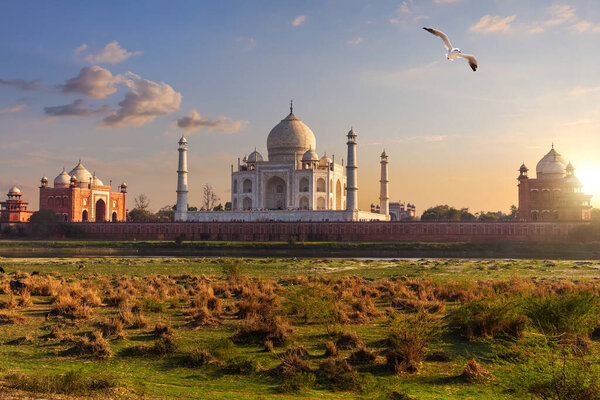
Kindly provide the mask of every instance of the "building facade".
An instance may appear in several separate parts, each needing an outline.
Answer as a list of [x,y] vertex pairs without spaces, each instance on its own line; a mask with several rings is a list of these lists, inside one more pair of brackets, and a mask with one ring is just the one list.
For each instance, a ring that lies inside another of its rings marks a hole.
[[583,193],[581,181],[574,174],[575,169],[571,163],[567,164],[562,156],[552,146],[551,150],[539,161],[536,167],[536,178],[529,178],[528,173],[529,169],[524,164],[520,166],[518,180],[519,206],[519,221],[589,221],[591,217],[591,196]]
[[[389,215],[358,210],[357,160],[356,156],[357,134],[352,128],[347,134],[347,165],[335,162],[335,156],[329,157],[325,154],[320,158],[316,151],[316,139],[311,129],[294,115],[292,106],[290,106],[290,113],[271,130],[267,139],[268,158],[264,158],[256,149],[242,160],[238,159],[237,168],[231,167],[231,211],[203,211],[193,212],[187,211],[187,141],[183,136],[179,142],[179,154],[176,221],[267,221],[271,220],[286,221],[337,221],[366,220],[389,220]],[[386,191],[383,197],[387,198],[387,169],[383,178],[382,189]]]
[[27,210],[28,203],[21,200],[22,195],[20,189],[16,186],[14,186],[9,189],[7,196],[7,200],[3,202],[0,202],[0,222],[4,223],[21,222],[28,222],[34,211]]
[[118,192],[112,192],[111,185],[105,185],[96,175],[89,172],[80,161],[68,174],[64,169],[54,180],[52,188],[48,184],[48,180],[45,176],[41,180],[39,209],[49,209],[63,216],[65,222],[108,222],[126,221],[127,217],[126,201],[127,185],[123,182],[118,188]]

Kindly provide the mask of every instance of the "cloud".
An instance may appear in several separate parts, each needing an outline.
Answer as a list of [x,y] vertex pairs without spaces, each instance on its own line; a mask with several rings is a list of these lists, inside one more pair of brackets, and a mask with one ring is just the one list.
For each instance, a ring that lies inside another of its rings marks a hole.
[[88,117],[97,115],[108,111],[109,107],[105,105],[95,110],[87,107],[85,100],[81,99],[76,99],[73,103],[65,105],[46,107],[44,108],[44,112],[46,116],[51,117],[64,117],[68,116],[79,117]]
[[355,46],[363,42],[364,40],[365,39],[359,36],[347,41],[346,43],[349,45],[354,46]]
[[191,132],[201,128],[205,128],[210,131],[214,131],[215,130],[227,134],[236,133],[247,125],[248,121],[243,120],[233,121],[225,117],[221,117],[215,120],[205,119],[200,116],[195,110],[192,110],[190,114],[177,120],[177,126],[187,132]]
[[2,108],[0,108],[0,114],[1,114],[15,113],[23,110],[28,107],[27,106],[26,104],[19,104],[12,107]]
[[576,33],[593,32],[600,32],[600,24],[595,24],[588,21],[582,20],[581,20],[571,26],[571,30]]
[[78,55],[79,54],[86,50],[88,48],[87,44],[83,44],[74,49],[74,54]]
[[124,77],[120,75],[113,76],[111,72],[108,70],[98,66],[83,67],[78,76],[67,80],[65,84],[58,86],[64,94],[75,93],[83,94],[95,98],[105,98],[118,90],[113,86],[117,83],[124,82]]
[[145,79],[127,80],[126,83],[132,90],[125,95],[124,101],[119,102],[120,108],[102,120],[101,125],[107,127],[119,127],[127,125],[140,126],[144,125],[153,121],[156,117],[169,114],[178,110],[180,106],[182,96],[169,85],[163,82],[159,83],[153,82]]
[[[133,56],[143,54],[140,51],[130,52],[120,46],[117,41],[109,42],[99,53],[91,53],[85,56],[84,60],[92,64],[105,63],[116,64],[124,61]],[[75,54],[79,54],[87,49],[87,45],[83,44],[75,49]]]
[[448,4],[455,3],[461,0],[434,0],[434,3],[437,4]]
[[579,86],[572,89],[569,93],[569,95],[574,96],[579,96],[594,93],[600,92],[600,86],[590,87],[583,87]]
[[492,16],[488,14],[480,18],[481,19],[468,29],[473,32],[485,33],[508,32],[511,30],[510,23],[515,20],[516,16],[514,15],[505,17],[497,16]]
[[302,26],[305,22],[307,18],[305,15],[299,15],[294,18],[291,24],[293,25],[291,26],[297,27]]
[[564,4],[554,4],[547,8],[548,11],[551,16],[551,19],[545,21],[544,23],[549,26],[553,26],[563,24],[572,20],[577,19],[576,14],[576,10],[572,6]]
[[13,86],[23,90],[39,91],[44,89],[38,84],[42,81],[40,80],[33,80],[29,82],[22,79],[6,80],[0,79],[0,84],[8,86]]

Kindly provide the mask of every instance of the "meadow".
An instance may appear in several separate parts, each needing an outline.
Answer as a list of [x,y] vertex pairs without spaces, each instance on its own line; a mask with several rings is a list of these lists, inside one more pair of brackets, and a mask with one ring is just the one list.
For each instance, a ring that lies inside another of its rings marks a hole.
[[283,398],[478,399],[600,399],[600,371],[598,367],[600,329],[599,276],[600,262],[588,260],[437,259],[169,258],[86,257],[82,258],[0,258],[0,364],[0,398],[196,398],[225,399]]

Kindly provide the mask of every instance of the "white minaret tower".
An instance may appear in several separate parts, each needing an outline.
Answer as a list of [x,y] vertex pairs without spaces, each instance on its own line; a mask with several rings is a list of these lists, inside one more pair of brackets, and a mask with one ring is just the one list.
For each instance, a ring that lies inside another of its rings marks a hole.
[[358,197],[357,176],[356,149],[357,141],[356,139],[357,135],[353,129],[351,128],[347,135],[348,140],[347,143],[348,148],[347,161],[347,177],[346,200],[346,210],[358,210]]
[[187,141],[183,135],[178,143],[179,160],[177,174],[178,172],[177,195],[177,201],[175,215],[175,221],[186,221],[187,215],[188,203],[187,196],[188,192],[187,183]]
[[380,213],[384,215],[389,215],[389,203],[388,186],[389,182],[388,177],[388,156],[384,150],[381,156],[381,167],[380,190]]

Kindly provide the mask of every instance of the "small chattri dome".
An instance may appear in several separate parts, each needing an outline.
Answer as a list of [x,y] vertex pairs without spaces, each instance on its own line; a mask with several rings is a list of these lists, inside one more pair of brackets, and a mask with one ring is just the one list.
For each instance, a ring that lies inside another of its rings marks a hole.
[[41,182],[48,182],[48,178],[45,176],[44,176],[41,178]]
[[305,152],[302,158],[302,161],[318,161],[319,159],[317,153],[311,148]]
[[181,144],[187,143],[187,138],[186,140],[185,136],[182,135],[182,136],[179,141],[178,143]]
[[519,169],[519,171],[528,171],[528,169],[524,163],[523,162]]
[[382,152],[380,157],[383,158],[387,158],[388,156],[385,150]]
[[251,163],[260,162],[264,161],[263,156],[258,152],[257,151],[255,147],[255,150],[251,153],[249,155],[246,160],[246,161]]
[[319,165],[324,166],[326,166],[332,163],[331,157],[330,159],[325,153],[323,157],[319,160]]
[[71,176],[70,181],[70,182],[74,182],[73,183],[77,182],[77,178],[75,176],[76,175]]
[[54,179],[54,188],[64,188],[69,187],[70,183],[71,175],[66,172],[64,168],[63,168],[62,172]]
[[16,186],[12,186],[9,190],[8,194],[11,195],[16,195],[21,194],[21,193],[20,189]]

